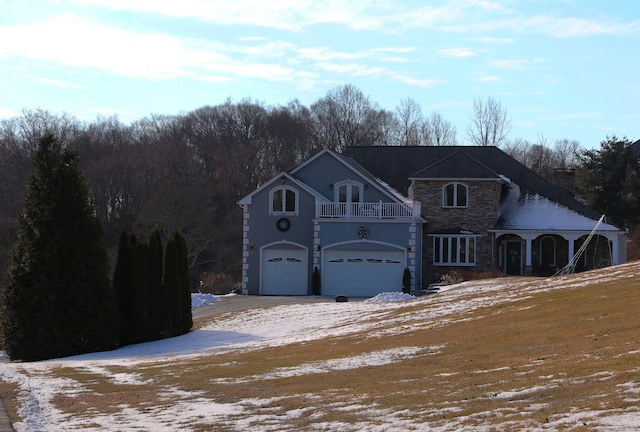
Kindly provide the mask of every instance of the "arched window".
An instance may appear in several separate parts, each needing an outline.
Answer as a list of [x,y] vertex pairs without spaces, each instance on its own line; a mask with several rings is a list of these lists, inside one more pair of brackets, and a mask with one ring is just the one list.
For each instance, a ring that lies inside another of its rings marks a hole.
[[287,186],[283,186],[272,189],[270,193],[270,214],[297,214],[298,210],[298,194],[296,190]]
[[334,185],[334,197],[336,202],[347,203],[358,203],[362,201],[363,189],[362,183],[357,182],[350,180],[346,180],[348,181],[339,182]]
[[446,208],[464,208],[468,206],[468,187],[461,183],[449,183],[443,187],[443,191],[442,206]]
[[363,200],[363,184],[352,180],[347,180],[345,181],[334,183],[334,198],[335,202],[339,203],[339,209],[338,211],[341,216],[351,217],[359,214],[360,209],[359,208],[360,204]]

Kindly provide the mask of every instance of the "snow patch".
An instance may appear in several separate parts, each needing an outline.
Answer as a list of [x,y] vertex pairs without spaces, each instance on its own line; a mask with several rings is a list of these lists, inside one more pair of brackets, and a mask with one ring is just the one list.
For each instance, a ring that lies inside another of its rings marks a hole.
[[387,302],[402,301],[411,299],[416,298],[409,294],[404,293],[400,292],[384,292],[364,301],[369,302]]
[[221,299],[212,294],[192,293],[191,296],[191,302],[192,308],[194,308],[206,306],[212,303],[217,302]]

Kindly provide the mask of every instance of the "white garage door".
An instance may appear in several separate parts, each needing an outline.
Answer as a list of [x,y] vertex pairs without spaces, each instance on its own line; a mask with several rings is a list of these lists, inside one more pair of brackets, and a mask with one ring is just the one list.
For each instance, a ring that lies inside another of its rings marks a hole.
[[306,251],[302,249],[270,249],[263,249],[262,264],[262,294],[267,295],[307,295],[308,291],[307,287],[308,283],[307,270],[308,268]]
[[324,253],[322,272],[322,295],[345,295],[357,297],[371,297],[383,292],[402,290],[402,277],[405,266],[405,253],[401,251],[391,251],[329,250]]

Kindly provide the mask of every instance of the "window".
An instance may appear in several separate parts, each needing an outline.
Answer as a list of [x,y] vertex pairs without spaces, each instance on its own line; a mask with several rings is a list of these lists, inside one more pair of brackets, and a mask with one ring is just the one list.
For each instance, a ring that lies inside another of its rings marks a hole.
[[471,236],[434,236],[433,257],[434,265],[471,266],[475,265],[476,245],[476,238]]
[[335,187],[335,201],[342,203],[359,203],[361,200],[363,185],[360,183],[352,181],[347,181],[345,182],[337,183]]
[[297,192],[293,189],[286,187],[279,187],[271,191],[271,214],[296,214],[298,205],[297,198]]
[[459,183],[449,183],[443,187],[443,207],[454,208],[463,208],[468,206],[468,189],[466,185]]
[[353,215],[359,215],[360,209],[359,203],[362,201],[363,193],[363,184],[354,181],[348,180],[334,184],[334,196],[335,202],[339,203],[339,212],[340,216],[350,217]]

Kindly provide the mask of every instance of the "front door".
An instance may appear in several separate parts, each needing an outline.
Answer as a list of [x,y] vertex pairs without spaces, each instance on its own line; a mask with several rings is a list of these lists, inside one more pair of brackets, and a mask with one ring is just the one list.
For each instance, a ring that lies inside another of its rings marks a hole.
[[518,241],[507,241],[505,247],[505,273],[508,275],[522,275],[522,242]]

